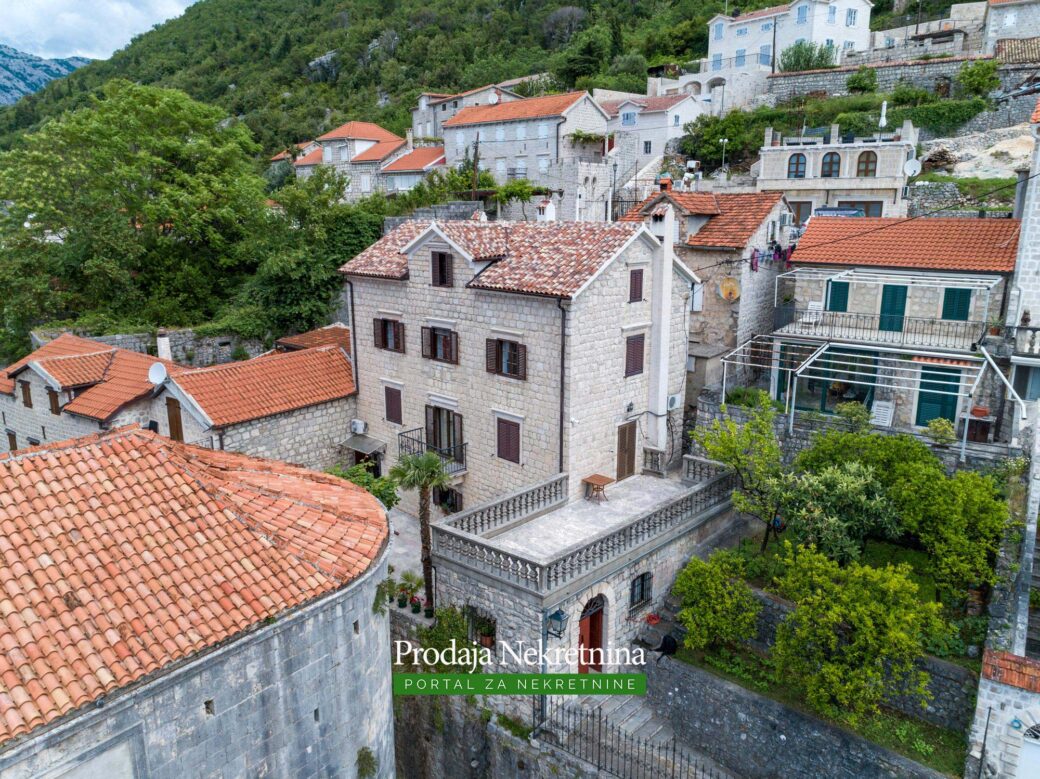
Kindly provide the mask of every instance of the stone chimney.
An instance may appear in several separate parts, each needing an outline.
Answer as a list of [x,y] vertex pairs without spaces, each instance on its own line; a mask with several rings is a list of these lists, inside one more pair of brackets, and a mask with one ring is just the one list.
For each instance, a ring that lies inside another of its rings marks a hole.
[[673,278],[675,215],[673,206],[667,202],[663,223],[664,233],[661,237],[662,247],[654,253],[651,269],[652,275],[651,320],[651,345],[648,410],[648,439],[651,446],[661,449],[667,449],[667,413],[671,312],[671,298]]
[[1029,168],[1023,167],[1016,170],[1017,179],[1012,217],[1018,219],[1023,218],[1025,201],[1028,184],[1029,174]]
[[660,191],[665,192],[671,191],[672,189],[673,182],[670,174],[666,173],[661,173],[657,178]]
[[412,151],[414,147],[414,143],[413,132],[411,128],[406,131],[406,151]]
[[172,350],[169,335],[165,329],[158,329],[156,337],[156,356],[160,359],[172,361]]
[[536,221],[541,222],[552,222],[556,221],[556,212],[555,205],[551,198],[547,197],[538,204]]

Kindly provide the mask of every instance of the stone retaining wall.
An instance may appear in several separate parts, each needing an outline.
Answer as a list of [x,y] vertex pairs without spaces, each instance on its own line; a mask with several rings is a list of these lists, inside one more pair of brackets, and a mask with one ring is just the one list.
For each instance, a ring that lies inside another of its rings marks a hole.
[[[204,366],[232,362],[242,356],[254,357],[268,350],[260,340],[244,339],[234,335],[198,336],[191,328],[167,331],[174,361],[185,365]],[[109,335],[92,335],[84,332],[76,334],[114,347],[156,355],[156,335],[150,332]],[[72,332],[65,330],[38,330],[31,333],[32,348],[35,349],[65,332]]]

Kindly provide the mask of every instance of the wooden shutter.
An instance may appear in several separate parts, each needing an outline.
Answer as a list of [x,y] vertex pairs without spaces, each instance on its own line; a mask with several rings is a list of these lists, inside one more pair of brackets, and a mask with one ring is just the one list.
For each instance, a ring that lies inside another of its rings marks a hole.
[[527,350],[525,345],[521,344],[517,344],[518,360],[518,379],[527,380]]
[[492,373],[499,373],[500,355],[500,341],[497,339],[486,339],[486,371]]
[[458,333],[455,331],[451,331],[449,341],[449,361],[453,364],[459,364],[459,342]]
[[433,353],[432,350],[432,329],[429,327],[422,327],[421,335],[422,347],[422,356],[425,358],[431,358]]
[[971,299],[971,289],[965,288],[947,288],[944,292],[944,297],[942,313],[942,320],[966,321],[969,319]]
[[431,254],[431,282],[433,286],[442,286],[443,282],[441,272],[441,265],[440,261],[441,255],[438,251]]
[[181,414],[181,408],[178,400],[172,397],[167,397],[166,403],[169,426],[169,435],[172,440],[182,442],[184,441]]
[[641,302],[643,298],[643,279],[644,273],[643,269],[634,269],[630,271],[629,302]]
[[51,414],[56,415],[60,415],[61,411],[60,401],[58,392],[53,389],[49,388],[47,390]]
[[385,414],[387,421],[397,424],[402,424],[402,407],[401,390],[391,387],[385,387]]
[[444,254],[444,273],[442,279],[443,286],[452,287],[453,285],[453,256],[450,254]]
[[847,312],[848,308],[849,286],[849,282],[837,281],[830,281],[828,284],[828,291],[827,310],[831,312]]
[[425,420],[426,442],[429,445],[436,445],[437,439],[435,428],[435,408],[428,404],[425,408]]
[[376,348],[386,348],[385,335],[383,327],[383,320],[379,318],[374,318],[374,344]]
[[506,419],[497,418],[497,457],[515,463],[520,463],[520,424]]
[[31,387],[28,381],[20,381],[19,383],[21,387],[22,399],[23,405],[27,408],[32,408],[33,406],[31,390]]
[[631,336],[626,339],[625,372],[625,377],[641,374],[643,371],[643,364],[645,337],[644,333],[639,335]]
[[403,322],[395,322],[393,324],[395,335],[395,350],[401,353],[406,353],[405,330],[405,326]]
[[18,449],[17,442],[17,438],[15,433],[7,430],[7,440],[10,451],[14,451]]

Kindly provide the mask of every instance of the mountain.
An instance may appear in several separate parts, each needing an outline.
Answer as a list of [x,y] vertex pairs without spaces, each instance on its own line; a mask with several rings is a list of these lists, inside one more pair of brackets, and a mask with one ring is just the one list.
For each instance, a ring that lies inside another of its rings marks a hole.
[[54,79],[64,77],[91,61],[85,58],[77,57],[58,59],[44,59],[0,44],[0,105],[14,103],[22,97],[36,92]]

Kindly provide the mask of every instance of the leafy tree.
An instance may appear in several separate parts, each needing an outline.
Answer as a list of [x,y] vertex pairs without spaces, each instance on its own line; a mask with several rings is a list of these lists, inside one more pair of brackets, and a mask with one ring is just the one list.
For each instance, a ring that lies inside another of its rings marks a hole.
[[683,153],[699,160],[706,166],[715,166],[721,164],[723,151],[722,137],[728,139],[728,143],[725,147],[727,160],[733,163],[750,159],[756,154],[762,143],[764,125],[760,126],[748,121],[748,115],[741,111],[732,111],[722,117],[705,115],[700,116],[692,122],[685,125],[685,134],[680,142],[680,148]]
[[425,584],[425,600],[428,607],[434,604],[430,518],[431,491],[435,488],[445,488],[451,483],[440,455],[435,452],[428,451],[421,454],[405,455],[391,468],[389,475],[401,488],[407,490],[416,489],[419,493],[419,515],[421,538],[421,553],[423,573]]
[[345,468],[336,466],[328,470],[328,473],[351,482],[363,488],[375,497],[389,510],[398,504],[400,499],[397,493],[397,485],[393,480],[387,477],[377,477],[372,474],[372,463],[364,462]]
[[847,423],[852,431],[858,433],[865,433],[869,431],[871,426],[871,413],[864,404],[854,401],[839,403],[835,406],[835,414],[841,419]]
[[514,201],[520,203],[522,214],[526,220],[526,206],[534,195],[534,188],[530,181],[526,179],[516,179],[498,187],[497,191],[494,197],[495,202],[504,205]]
[[965,64],[960,68],[955,77],[955,83],[964,94],[986,98],[992,92],[1000,87],[1001,83],[998,71],[998,60],[978,60]]
[[609,53],[609,41],[600,28],[592,28],[584,31],[575,37],[574,41],[554,59],[553,74],[566,85],[573,86],[582,76],[592,76],[600,73]]
[[[435,621],[432,626],[419,628],[418,637],[422,648],[442,650],[441,655],[452,646],[452,640],[458,648],[470,647],[472,643],[469,637],[469,627],[466,615],[455,606],[437,608],[435,612]],[[470,673],[474,671],[472,665],[449,665],[437,662],[425,670],[437,673]]]
[[784,571],[777,581],[779,594],[794,602],[795,609],[778,628],[773,654],[778,672],[802,688],[809,704],[825,715],[854,722],[865,715],[877,711],[883,700],[896,694],[926,702],[928,675],[915,665],[925,653],[926,641],[946,634],[949,629],[940,617],[940,605],[921,603],[908,564],[878,568],[851,563],[844,568],[812,548],[793,548],[788,542]]
[[682,607],[677,617],[686,630],[685,645],[693,649],[701,649],[720,644],[734,644],[755,637],[756,621],[761,605],[743,578],[745,573],[743,560],[735,553],[721,550],[713,553],[706,562],[693,557],[677,577],[672,592],[681,599]]
[[587,15],[584,9],[574,6],[563,6],[554,11],[548,16],[543,24],[543,32],[548,48],[556,48],[567,43],[580,29]]
[[850,75],[846,81],[846,85],[850,92],[855,93],[868,93],[875,92],[878,86],[877,73],[876,69],[864,65],[859,67],[856,72]]
[[834,47],[826,44],[817,44],[802,40],[788,47],[781,52],[778,64],[780,72],[793,72],[834,67],[836,51]]

